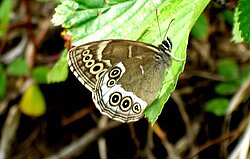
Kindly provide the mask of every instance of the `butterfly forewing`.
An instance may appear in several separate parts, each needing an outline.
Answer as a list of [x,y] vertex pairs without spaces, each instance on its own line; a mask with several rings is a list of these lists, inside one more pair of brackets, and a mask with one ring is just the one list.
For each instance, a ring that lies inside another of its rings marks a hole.
[[92,92],[94,91],[95,85],[98,78],[113,65],[128,58],[139,55],[147,53],[151,53],[159,50],[155,46],[139,42],[126,40],[104,40],[102,41],[92,42],[79,46],[75,47],[69,51],[67,59],[70,69],[80,82],[87,88]]

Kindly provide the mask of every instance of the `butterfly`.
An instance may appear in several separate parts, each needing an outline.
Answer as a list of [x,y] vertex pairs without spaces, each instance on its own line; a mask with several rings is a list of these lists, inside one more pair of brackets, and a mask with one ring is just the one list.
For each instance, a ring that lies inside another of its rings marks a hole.
[[153,45],[137,41],[113,39],[91,42],[72,48],[68,54],[67,59],[70,69],[80,82],[88,89],[92,92],[92,98],[98,110],[103,114],[112,119],[122,122],[133,122],[137,121],[143,117],[144,111],[157,97],[166,73],[171,65],[172,59],[180,60],[171,55],[172,45],[171,41],[168,37],[157,47]]

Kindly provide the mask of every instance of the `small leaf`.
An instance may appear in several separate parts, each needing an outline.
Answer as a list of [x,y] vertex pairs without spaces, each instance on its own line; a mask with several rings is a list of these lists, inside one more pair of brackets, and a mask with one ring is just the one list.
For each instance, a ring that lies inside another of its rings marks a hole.
[[24,60],[18,59],[14,61],[8,65],[7,69],[7,73],[11,75],[18,76],[23,76],[28,75],[29,71],[29,67],[26,61]]
[[225,20],[228,24],[233,25],[234,23],[234,12],[230,10],[223,10],[220,14],[223,16]]
[[38,83],[46,83],[44,84],[48,83],[47,79],[47,75],[49,71],[49,68],[45,66],[37,66],[39,67],[35,67],[33,71],[33,77],[36,81]]
[[239,10],[239,27],[242,33],[242,36],[245,42],[250,42],[250,26],[249,19],[250,13],[249,15],[250,11],[250,5],[249,0],[239,0],[238,8]]
[[62,82],[66,80],[68,75],[68,66],[66,58],[67,54],[67,52],[68,51],[64,50],[60,58],[53,67],[48,73],[47,75],[47,79],[49,83]]
[[226,83],[221,83],[217,85],[216,84],[215,90],[217,94],[222,95],[233,95],[238,89],[240,85],[236,84],[238,83],[232,82],[228,82]]
[[33,84],[27,89],[26,90],[23,95],[20,102],[20,110],[25,114],[31,116],[36,117],[40,116],[44,114],[46,110],[46,106],[44,97],[39,87],[35,84]]
[[0,102],[2,100],[5,94],[7,85],[7,78],[5,74],[3,74],[5,73],[0,71]]
[[[0,25],[1,27],[0,32],[0,36],[1,36],[7,31],[7,25],[9,24],[11,11],[12,10],[12,6],[13,0],[3,0],[0,5]],[[6,28],[4,28],[5,26]]]
[[236,8],[234,14],[234,21],[232,35],[233,35],[232,40],[233,41],[237,43],[239,43],[243,42],[242,34],[240,29],[239,28],[239,20],[238,22],[239,15],[238,8]]
[[238,78],[239,72],[239,70],[238,66],[234,60],[228,59],[222,59],[224,60],[220,60],[218,64],[218,71],[219,75],[223,76],[228,80],[234,80],[234,79]]
[[208,31],[209,25],[207,17],[205,15],[201,15],[197,20],[191,31],[191,35],[195,38],[199,40],[203,40],[208,37]]
[[0,73],[3,73],[4,71],[3,65],[0,63]]
[[227,109],[230,102],[228,99],[224,98],[217,98],[213,99],[209,101],[206,103],[205,104],[205,110],[214,114],[217,116],[221,116],[225,115]]

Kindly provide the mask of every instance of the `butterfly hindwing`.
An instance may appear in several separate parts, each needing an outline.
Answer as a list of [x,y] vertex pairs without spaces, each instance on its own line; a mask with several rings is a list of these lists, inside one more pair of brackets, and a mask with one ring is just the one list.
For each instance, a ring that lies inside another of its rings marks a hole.
[[143,113],[147,106],[152,103],[155,99],[161,86],[162,81],[166,70],[166,66],[161,57],[153,52],[150,53],[131,57],[120,62],[108,69],[102,77],[98,79],[95,90],[93,94],[93,99],[98,109],[104,114],[109,116],[109,117],[122,122],[127,122],[136,121],[140,119],[143,115]]

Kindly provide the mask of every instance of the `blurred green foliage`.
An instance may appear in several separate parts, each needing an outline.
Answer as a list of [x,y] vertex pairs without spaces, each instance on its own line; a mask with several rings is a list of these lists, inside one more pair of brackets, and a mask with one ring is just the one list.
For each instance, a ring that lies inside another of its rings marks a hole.
[[200,15],[196,22],[191,31],[191,35],[195,38],[199,40],[203,40],[207,38],[208,38],[209,34],[209,23],[207,17],[204,15]]
[[10,19],[11,12],[12,10],[13,0],[2,0],[0,6],[0,24],[1,28],[0,31],[0,37],[6,33],[7,29]]
[[239,68],[238,64],[232,59],[221,59],[223,60],[219,60],[218,64],[217,69],[218,74],[226,80],[223,82],[218,83],[215,87],[215,92],[221,97],[214,98],[205,103],[205,109],[206,111],[214,113],[216,115],[220,116],[225,114],[230,101],[231,100],[227,97],[235,94],[246,79],[249,78],[250,74],[250,66],[248,65],[243,66],[241,70]]

